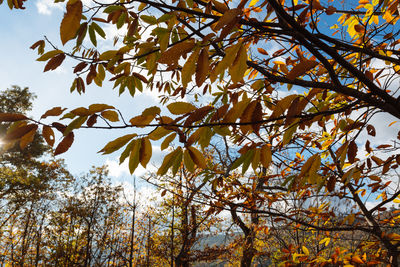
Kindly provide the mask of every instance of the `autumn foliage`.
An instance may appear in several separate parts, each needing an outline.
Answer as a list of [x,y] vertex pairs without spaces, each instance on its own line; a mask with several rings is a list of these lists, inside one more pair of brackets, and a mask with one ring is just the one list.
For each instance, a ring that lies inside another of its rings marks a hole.
[[[72,81],[71,92],[83,94],[90,83],[99,86],[110,81],[123,97],[132,97],[146,90],[159,91],[160,105],[147,108],[132,118],[125,118],[118,108],[103,103],[71,109],[56,107],[48,111],[39,119],[13,113],[0,113],[0,121],[10,123],[5,140],[24,149],[38,131],[57,154],[67,152],[80,128],[93,128],[93,132],[125,127],[127,134],[105,144],[99,152],[106,154],[119,152],[121,163],[128,159],[131,173],[141,164],[144,168],[151,161],[153,145],[160,143],[168,152],[158,169],[158,176],[175,175],[183,169],[192,173],[199,169],[206,178],[212,197],[204,202],[216,213],[224,209],[230,211],[234,221],[243,231],[249,251],[257,251],[256,236],[261,229],[295,229],[303,234],[303,241],[286,247],[277,258],[289,265],[294,263],[327,264],[388,264],[398,266],[400,240],[396,228],[400,219],[397,210],[389,211],[388,207],[400,201],[400,186],[397,170],[400,163],[399,138],[400,103],[397,83],[400,66],[398,47],[400,42],[398,0],[323,1],[279,0],[223,1],[183,0],[167,2],[155,0],[122,1],[106,4],[93,1],[88,7],[79,0],[69,0],[60,27],[60,40],[40,40],[31,46],[39,55],[38,61],[44,61],[44,71],[55,70],[67,60],[77,63],[73,71],[78,76]],[[343,238],[355,232],[361,240],[353,250],[348,249]],[[121,38],[106,35],[103,27],[110,25],[125,32]],[[99,39],[113,40],[114,49],[104,50]],[[23,1],[7,1],[10,8],[23,8]],[[247,214],[251,217],[249,226],[239,215]],[[388,140],[381,140],[382,133],[393,133]],[[244,267],[252,263],[252,258],[241,261]],[[60,142],[55,143],[55,136],[63,136]],[[136,128],[147,132],[138,136]],[[210,152],[214,160],[206,158]]]

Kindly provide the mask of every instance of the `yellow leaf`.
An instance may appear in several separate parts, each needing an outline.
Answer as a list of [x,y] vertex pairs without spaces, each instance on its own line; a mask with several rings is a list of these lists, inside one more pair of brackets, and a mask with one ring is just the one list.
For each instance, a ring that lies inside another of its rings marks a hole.
[[200,54],[198,60],[196,67],[196,85],[199,87],[203,84],[206,79],[207,75],[209,71],[209,65],[210,67],[209,60],[208,49],[207,47],[202,49]]
[[159,175],[161,176],[165,174],[174,162],[176,156],[182,152],[182,148],[180,147],[179,147],[164,157],[163,162],[158,170],[157,175]]
[[305,59],[306,60],[301,61],[298,65],[294,66],[288,74],[287,77],[288,79],[292,80],[298,77],[303,75],[308,71],[315,67],[319,63],[313,60],[309,60]]
[[38,126],[36,125],[32,130],[23,136],[22,137],[20,140],[20,147],[22,150],[26,148],[28,144],[32,142],[36,133]]
[[39,61],[46,61],[51,58],[52,58],[57,55],[60,54],[65,53],[61,50],[54,50],[50,51],[44,54],[36,60]]
[[92,114],[97,112],[101,112],[107,109],[115,109],[114,107],[106,104],[93,104],[89,106],[89,112]]
[[176,135],[176,133],[172,133],[172,134],[165,138],[161,145],[161,150],[163,150],[167,148],[171,142],[175,139]]
[[80,22],[82,15],[82,1],[77,1],[71,0],[67,3],[66,12],[60,26],[60,34],[61,40],[63,45],[73,38],[75,38],[77,32],[80,26]]
[[229,69],[229,73],[233,82],[236,83],[241,81],[242,80],[247,69],[247,50],[246,48],[243,44],[240,48],[235,60]]
[[151,115],[143,116],[144,115],[141,115],[131,118],[129,122],[133,125],[140,127],[144,127],[152,122],[155,117],[156,116]]
[[119,117],[117,112],[112,110],[106,110],[101,113],[101,116],[108,120],[112,122],[116,122],[119,121]]
[[392,201],[395,203],[400,203],[400,199],[398,198],[397,198]]
[[98,153],[102,152],[104,154],[109,154],[115,151],[116,151],[126,144],[133,138],[137,136],[137,134],[130,134],[123,136],[116,139],[106,144]]
[[140,162],[143,167],[146,168],[147,164],[150,160],[152,155],[152,148],[150,140],[147,138],[142,138],[141,141],[141,145],[139,155]]
[[199,56],[200,50],[199,48],[198,48],[193,51],[193,52],[189,57],[184,65],[182,69],[181,76],[182,85],[186,88],[188,83],[192,80],[192,77],[196,70],[197,61]]
[[179,58],[184,54],[188,53],[189,52],[194,48],[195,44],[194,40],[192,39],[186,41],[175,44],[167,50],[161,54],[161,56],[158,61],[159,63],[171,65],[178,62]]
[[308,256],[310,254],[308,249],[304,246],[302,246],[302,250],[304,253],[304,254]]
[[219,74],[220,74],[233,63],[242,44],[242,42],[238,42],[238,43],[226,49],[226,53],[224,57],[216,66],[212,71],[210,75],[210,79],[213,83],[214,82]]
[[272,153],[270,148],[271,147],[266,144],[262,146],[260,150],[260,161],[262,165],[266,168],[268,168],[272,160]]
[[203,155],[200,151],[193,147],[188,147],[189,154],[194,163],[199,167],[203,169],[204,169],[208,166],[206,166],[206,161]]
[[249,2],[249,7],[251,7],[257,4],[259,0],[251,0],[250,4]]
[[155,141],[158,140],[166,135],[172,131],[170,130],[168,130],[163,127],[157,127],[156,129],[151,132],[148,136],[150,139]]
[[189,103],[185,102],[176,102],[169,104],[167,107],[170,112],[175,115],[179,115],[188,113],[196,109],[197,108],[193,105]]
[[241,14],[241,10],[236,8],[234,9],[230,9],[225,12],[224,13],[218,21],[215,27],[214,28],[215,31],[217,31],[234,20]]
[[189,151],[187,150],[185,150],[183,155],[184,161],[185,166],[189,172],[193,172],[195,170],[194,167],[194,163],[191,157],[190,156]]
[[141,141],[139,138],[138,140],[134,140],[134,141],[131,152],[130,151],[129,162],[129,170],[132,175],[138,165],[140,160],[140,155]]
[[272,114],[271,114],[270,118],[277,118],[281,116],[290,106],[293,100],[297,98],[299,96],[297,95],[288,95],[282,99],[276,104]]

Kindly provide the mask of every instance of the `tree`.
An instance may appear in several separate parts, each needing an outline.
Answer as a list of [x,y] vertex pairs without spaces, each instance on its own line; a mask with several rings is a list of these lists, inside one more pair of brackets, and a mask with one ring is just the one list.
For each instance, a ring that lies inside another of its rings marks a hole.
[[[195,165],[205,170],[210,169],[201,152],[208,147],[211,139],[220,136],[226,137],[240,154],[228,167],[229,171],[241,167],[244,174],[251,166],[257,178],[267,183],[270,178],[260,169],[274,167],[274,177],[282,180],[281,185],[298,199],[323,195],[330,200],[320,207],[305,205],[288,213],[281,213],[273,204],[286,199],[289,194],[283,194],[268,207],[262,206],[255,209],[239,201],[230,203],[238,210],[255,212],[285,220],[305,227],[328,232],[345,232],[357,230],[372,236],[376,247],[383,249],[372,258],[363,259],[356,253],[342,260],[348,263],[385,262],[398,267],[399,237],[392,227],[399,219],[395,213],[390,213],[383,220],[380,214],[390,202],[399,202],[400,190],[396,170],[400,161],[398,150],[399,135],[393,134],[390,144],[384,140],[377,140],[384,130],[377,127],[377,114],[386,114],[388,129],[398,130],[395,120],[400,118],[398,91],[393,85],[398,78],[399,65],[399,51],[398,0],[360,0],[357,6],[352,0],[345,3],[318,0],[290,1],[278,0],[226,2],[194,0],[165,2],[157,0],[124,1],[107,4],[93,1],[87,8],[78,0],[69,0],[60,28],[61,45],[75,43],[71,49],[67,45],[63,51],[53,42],[41,40],[31,46],[40,54],[39,61],[47,61],[44,71],[55,70],[67,57],[77,61],[74,71],[77,75],[70,90],[85,93],[85,84],[95,83],[101,87],[107,74],[121,94],[128,90],[131,96],[144,90],[157,90],[166,95],[161,100],[172,115],[165,115],[158,106],[147,108],[139,115],[128,120],[114,107],[102,103],[67,111],[57,106],[44,114],[40,120],[31,119],[19,114],[2,113],[0,121],[12,123],[6,140],[24,140],[41,126],[42,134],[50,146],[54,144],[54,127],[65,137],[55,148],[55,155],[65,152],[73,142],[74,133],[80,128],[144,128],[148,130],[145,134],[130,133],[108,143],[101,151],[106,155],[125,147],[121,155],[121,162],[128,158],[131,172],[141,163],[145,168],[151,157],[152,142],[163,140],[164,147],[176,139],[181,145],[174,148],[164,159],[158,171],[161,176],[170,171],[175,174],[182,162],[188,170],[194,170]],[[127,31],[122,38],[115,40],[115,49],[103,51],[97,44],[97,37],[108,38],[100,25],[114,25]],[[335,207],[349,201],[354,208],[344,216],[333,216],[340,211]],[[48,116],[62,116],[72,120],[68,125],[44,121]],[[9,8],[23,8],[23,1],[8,1]],[[303,260],[312,260],[310,254],[304,250]],[[328,224],[322,226],[317,223],[328,219]],[[337,262],[337,253],[328,260]],[[376,198],[370,207],[365,203]],[[46,42],[51,46],[44,53]],[[96,123],[101,118],[106,124]]]

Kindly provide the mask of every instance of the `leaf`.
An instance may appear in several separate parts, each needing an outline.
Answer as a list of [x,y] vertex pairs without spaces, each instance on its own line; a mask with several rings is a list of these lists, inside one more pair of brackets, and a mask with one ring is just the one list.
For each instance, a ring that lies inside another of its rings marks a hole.
[[4,138],[5,141],[11,141],[16,140],[22,137],[26,134],[33,130],[33,129],[37,129],[38,126],[35,124],[30,124],[26,125],[23,125],[19,127],[17,127],[13,129],[9,132],[7,134]]
[[302,250],[305,255],[308,256],[310,254],[308,249],[304,246],[302,246]]
[[78,1],[74,0],[70,0],[67,4],[66,8],[66,12],[61,23],[60,30],[60,35],[63,46],[64,45],[70,40],[74,38],[75,38],[77,32],[80,26],[80,22],[82,15],[82,2],[79,0]]
[[134,174],[133,173],[138,166],[138,165],[140,161],[140,156],[141,140],[139,139],[133,141],[133,145],[130,153],[129,160],[129,168],[130,174]]
[[179,149],[182,153],[182,149],[183,148],[179,147],[164,157],[163,162],[158,170],[157,175],[163,176],[168,170],[171,166],[172,165],[175,158],[179,153]]
[[141,141],[141,145],[139,155],[140,164],[145,168],[146,168],[147,164],[150,160],[152,155],[152,148],[150,140],[147,138],[142,138]]
[[355,160],[357,153],[358,148],[354,140],[352,140],[349,144],[347,152],[347,156],[350,163],[354,163],[355,161]]
[[108,110],[101,112],[101,116],[106,119],[112,122],[117,122],[119,121],[119,117],[117,112],[113,110]]
[[242,45],[240,48],[235,60],[229,69],[229,73],[233,82],[236,83],[241,81],[242,80],[247,69],[247,56],[248,58],[247,51],[245,45]]
[[145,115],[141,115],[131,118],[129,122],[133,125],[139,127],[145,127],[153,121],[155,117],[154,115],[150,115],[144,116]]
[[167,129],[166,129],[163,127],[159,126],[148,135],[148,137],[152,140],[156,141],[160,139],[172,131]]
[[51,127],[44,125],[42,131],[42,135],[49,146],[53,147],[55,140],[55,135],[53,129]]
[[224,57],[216,66],[212,71],[210,75],[210,79],[213,83],[215,81],[218,75],[219,75],[233,63],[237,56],[238,52],[242,45],[242,42],[238,42],[238,43],[233,45],[226,49],[226,52]]
[[114,152],[118,150],[126,144],[135,137],[138,135],[136,134],[129,134],[124,136],[123,136],[116,139],[106,144],[98,153],[102,152],[104,156],[104,154],[109,154]]
[[376,132],[374,126],[373,126],[369,124],[367,126],[367,131],[369,135],[374,136],[376,135]]
[[216,25],[214,28],[215,31],[217,31],[224,27],[224,26],[229,24],[233,21],[240,15],[242,11],[240,9],[234,8],[236,9],[230,9],[225,12],[224,12],[223,16],[221,16]]
[[172,135],[167,136],[164,140],[161,145],[161,150],[162,150],[166,149],[169,145],[175,138],[177,134],[175,133],[170,134]]
[[72,130],[80,128],[85,121],[87,120],[87,116],[81,116],[83,117],[79,117],[74,120],[68,125],[64,131],[63,135],[65,136],[71,132]]
[[364,264],[364,262],[359,256],[355,255],[351,257],[352,262],[359,263],[360,264]]
[[91,25],[93,24],[91,24],[88,29],[89,37],[91,41],[94,46],[97,46],[97,40],[95,31],[93,26]]
[[266,144],[262,146],[260,150],[260,161],[263,166],[263,167],[268,168],[272,160],[272,154],[271,149],[269,145]]
[[11,113],[0,113],[0,122],[12,122],[24,120],[28,119],[25,115],[21,114]]
[[106,38],[106,35],[104,31],[99,25],[94,22],[93,21],[91,25],[95,31],[104,39]]
[[188,147],[189,154],[194,163],[199,167],[203,169],[207,168],[206,161],[203,155],[200,151],[193,147]]
[[87,121],[86,124],[89,127],[93,127],[94,124],[96,124],[98,116],[97,114],[94,114],[90,116]]
[[91,104],[89,107],[89,113],[91,114],[104,111],[104,110],[111,109],[115,109],[115,107],[105,104]]
[[37,59],[37,61],[45,61],[49,60],[49,59],[54,57],[59,54],[62,54],[65,53],[61,50],[54,50],[47,52]]
[[59,54],[49,60],[44,69],[44,72],[46,72],[50,70],[54,70],[61,65],[65,58],[66,57],[65,54]]
[[161,56],[158,61],[159,63],[171,65],[177,62],[181,56],[189,52],[194,48],[195,44],[194,40],[192,39],[186,41],[175,44],[171,47],[162,53]]
[[184,160],[184,164],[186,168],[189,172],[194,172],[195,168],[195,164],[192,159],[188,150],[185,150],[183,156]]
[[293,100],[294,101],[298,96],[296,95],[289,95],[280,100],[278,102],[275,106],[273,112],[270,117],[270,119],[280,117],[290,106]]
[[181,73],[181,79],[182,85],[183,87],[187,87],[187,85],[192,79],[192,77],[196,70],[196,67],[199,56],[200,50],[199,48],[198,48],[193,51],[193,52],[189,57],[183,67]]
[[210,111],[214,109],[212,106],[204,106],[192,112],[186,120],[184,124],[184,126],[189,126],[193,124],[195,122],[201,120],[207,115],[211,112]]
[[66,152],[71,146],[74,140],[74,134],[75,133],[71,132],[66,136],[65,136],[61,142],[59,143],[54,152],[54,155],[58,155]]
[[169,104],[167,107],[170,112],[175,115],[179,115],[188,113],[196,109],[196,107],[190,103],[184,102],[176,102]]
[[298,180],[298,181],[307,174],[311,167],[314,161],[317,157],[320,157],[319,154],[314,154],[304,163],[299,174],[297,178]]
[[26,134],[20,139],[20,144],[19,142],[20,147],[22,150],[26,148],[28,144],[32,142],[34,139],[36,132],[37,128],[38,128],[36,124],[36,127],[31,130],[31,131]]
[[307,72],[319,64],[318,63],[317,61],[304,59],[303,61],[302,61],[291,69],[291,71],[287,74],[286,78],[292,80],[298,77],[303,75]]
[[41,119],[44,119],[50,116],[58,116],[62,114],[66,109],[67,108],[62,109],[61,107],[54,107],[54,108],[47,110],[41,117]]
[[209,71],[210,64],[209,62],[208,47],[202,49],[199,56],[198,61],[196,65],[196,78],[195,76],[196,81],[196,85],[199,87],[203,84],[206,79],[207,76]]

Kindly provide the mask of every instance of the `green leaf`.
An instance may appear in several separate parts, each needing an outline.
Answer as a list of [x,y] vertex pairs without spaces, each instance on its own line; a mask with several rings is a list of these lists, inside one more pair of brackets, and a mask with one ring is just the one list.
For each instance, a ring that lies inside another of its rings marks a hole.
[[97,46],[97,43],[95,31],[93,25],[91,25],[93,24],[89,25],[89,30],[88,28],[89,36],[91,41],[94,46]]
[[91,25],[97,33],[103,38],[105,39],[106,37],[106,35],[104,31],[99,25],[94,22],[93,21]]

